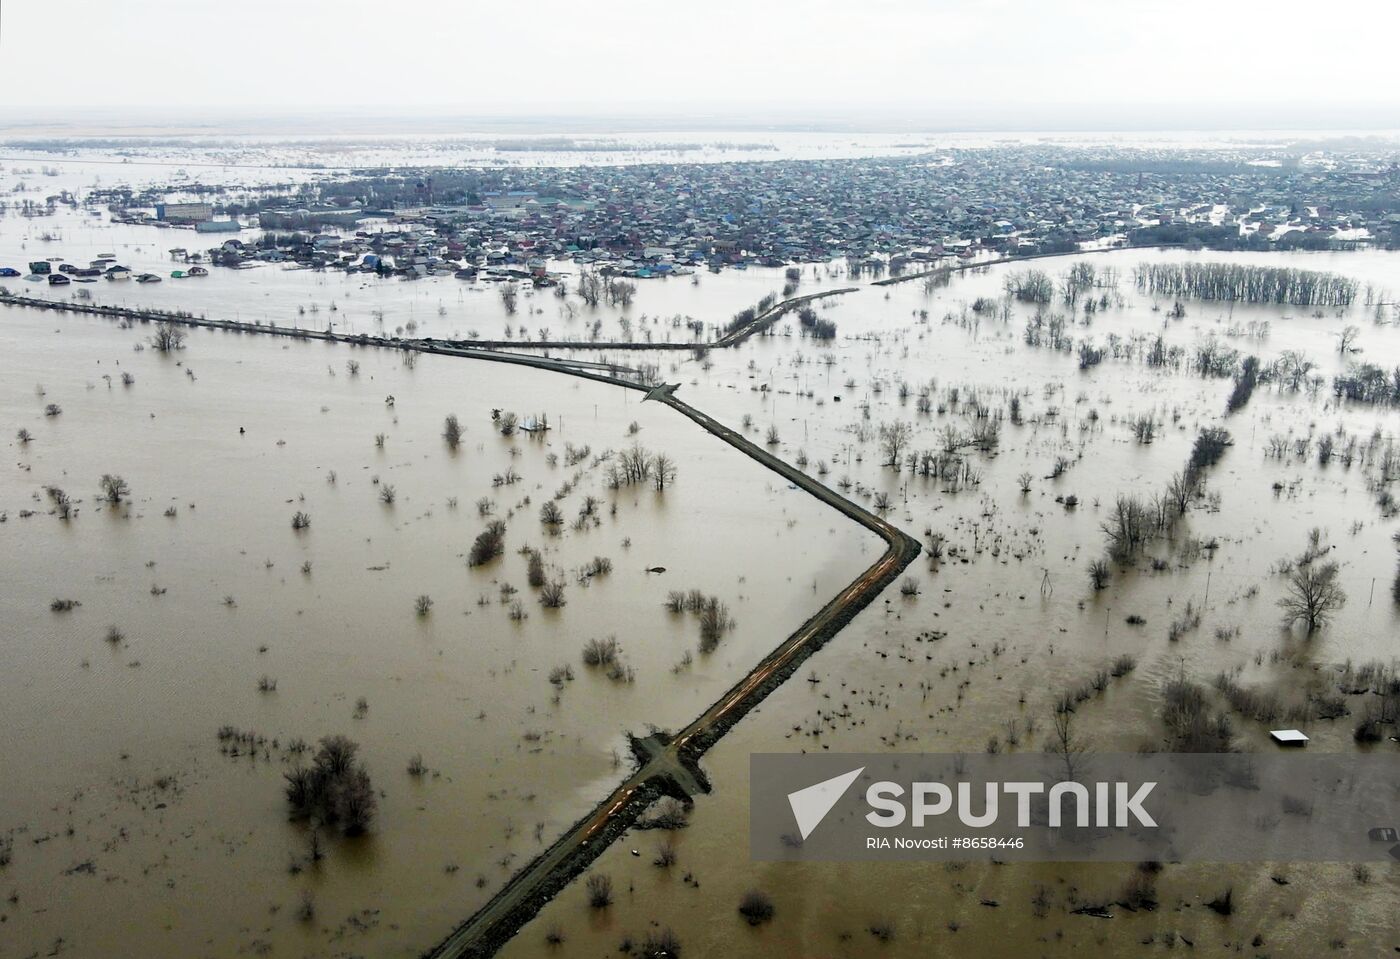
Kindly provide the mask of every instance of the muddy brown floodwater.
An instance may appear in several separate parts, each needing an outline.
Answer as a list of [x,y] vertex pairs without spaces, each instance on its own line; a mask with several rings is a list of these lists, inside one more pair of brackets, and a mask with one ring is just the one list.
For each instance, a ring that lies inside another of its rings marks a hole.
[[[811,681],[788,683],[705,758],[716,791],[698,800],[687,829],[627,834],[589,870],[612,878],[615,903],[593,911],[580,881],[523,930],[502,955],[604,955],[668,927],[689,955],[861,956],[1142,954],[1181,949],[1289,956],[1392,954],[1400,940],[1392,906],[1400,881],[1395,866],[1375,863],[1363,874],[1348,864],[1167,865],[1150,875],[1131,865],[859,864],[752,863],[747,848],[749,753],[800,749],[954,751],[1043,749],[1055,697],[1123,653],[1136,657],[1137,669],[1076,709],[1094,749],[1110,752],[1162,744],[1161,684],[1182,674],[1210,685],[1221,671],[1295,705],[1312,692],[1335,691],[1346,663],[1395,662],[1400,621],[1388,590],[1395,573],[1394,519],[1376,499],[1388,482],[1371,466],[1318,462],[1318,437],[1374,444],[1378,459],[1397,438],[1393,409],[1336,402],[1329,392],[1260,387],[1243,411],[1224,415],[1231,382],[1111,360],[1082,373],[1072,354],[1028,347],[1022,334],[1030,309],[1017,305],[1009,322],[978,320],[967,308],[978,296],[999,297],[1007,273],[1035,265],[1059,277],[1074,261],[995,267],[927,292],[918,281],[832,300],[820,312],[859,337],[819,346],[791,335],[760,339],[744,352],[711,355],[712,368],[685,381],[690,400],[733,422],[750,415],[755,437],[777,425],[785,457],[805,457],[867,505],[883,491],[904,529],[945,537],[945,558],[918,573],[919,595],[873,606],[811,661]],[[1270,361],[1286,348],[1306,352],[1327,379],[1346,367],[1333,335],[1345,322],[1361,325],[1366,361],[1389,367],[1400,361],[1400,336],[1360,304],[1340,316],[1334,311],[1189,303],[1180,322],[1131,288],[1131,269],[1142,260],[1181,260],[1187,254],[1135,251],[1082,258],[1120,271],[1124,304],[1070,331],[1075,338],[1157,333],[1190,351],[1209,337]],[[1105,509],[1118,494],[1148,494],[1185,463],[1197,429],[1223,425],[1235,439],[1182,528],[1137,563],[1116,568],[1108,590],[1091,590],[1086,565],[1103,553]],[[880,466],[879,423],[911,422],[910,449],[938,448],[944,428],[972,429],[980,404],[1002,411],[996,452],[973,456],[977,481],[964,487]],[[1279,629],[1280,565],[1302,552],[1315,525],[1340,568],[1350,600],[1331,626],[1310,639]],[[1390,255],[1248,258],[1199,254],[1203,258],[1336,270],[1382,289],[1400,288],[1400,258]],[[1301,719],[1316,750],[1353,751],[1352,731],[1370,696],[1345,696],[1348,716]],[[736,911],[741,897],[754,888],[771,895],[774,921],[752,929]],[[1270,723],[1234,714],[1237,748],[1267,750]],[[1167,634],[1188,601],[1203,611],[1199,625],[1173,641]],[[1151,443],[1136,442],[1129,421],[1146,413],[1163,425]],[[1204,905],[1231,887],[1236,912],[1223,918]],[[1155,909],[1118,904],[1150,888]],[[1021,398],[1023,424],[1006,418],[1010,396]],[[1108,905],[1111,920],[1074,912],[1088,905]],[[666,844],[677,852],[674,866],[653,865]],[[1287,438],[1287,455],[1269,453],[1275,436]],[[1032,473],[1030,493],[1020,492],[1020,473]],[[1073,465],[1049,478],[1060,455]]]
[[[22,449],[11,441],[3,504],[9,568],[5,602],[4,765],[25,788],[6,792],[4,832],[14,837],[4,954],[24,955],[62,940],[74,948],[213,956],[270,944],[313,954],[415,954],[611,787],[626,733],[687,722],[880,552],[884,545],[656,403],[643,406],[625,391],[532,371],[425,355],[409,370],[396,353],[196,331],[177,355],[133,350],[150,328],[123,330],[108,322],[5,310],[5,356],[25,377],[5,376],[4,422],[29,423],[35,438]],[[305,828],[287,822],[280,788],[287,741],[339,732],[358,740],[381,797],[377,827],[364,840],[326,840],[326,860],[308,864]],[[636,442],[671,455],[680,473],[672,487],[608,489],[598,455]],[[662,608],[669,589],[699,589],[726,602],[737,624],[710,654],[700,651],[697,618]],[[469,570],[465,554],[487,521],[477,510],[483,496],[507,526],[505,556]],[[528,581],[523,546],[541,549],[550,576],[566,583],[563,609],[543,609]],[[586,640],[616,636],[628,674],[615,681],[581,662]],[[494,430],[492,407],[550,416],[544,440]],[[97,479],[106,472],[127,478],[133,499],[117,509],[98,503]],[[262,747],[235,755],[216,735],[225,724],[266,737]],[[538,509],[568,482],[563,531],[547,533]],[[45,487],[62,486],[79,503],[73,519],[52,516]],[[467,430],[455,454],[440,436],[447,413],[457,413]],[[578,571],[597,555],[612,560],[612,571],[581,582]],[[572,528],[585,496],[598,498],[597,522]],[[297,921],[303,889],[314,898],[314,921]],[[576,467],[565,466],[567,444],[592,450]],[[416,753],[431,771],[419,780],[405,772]],[[548,675],[560,665],[573,671],[557,692]],[[71,612],[49,611],[55,597],[81,601]],[[433,597],[428,616],[415,615],[417,595]],[[295,512],[310,514],[309,529],[291,529]],[[378,498],[386,484],[397,491],[392,506]],[[510,469],[521,481],[493,486]]]
[[[415,955],[430,947],[627,775],[625,733],[686,724],[878,556],[884,544],[665,407],[626,391],[543,372],[424,354],[410,368],[396,352],[198,330],[171,356],[144,348],[153,330],[87,317],[0,308],[1,529],[5,563],[0,650],[0,829],[12,861],[0,870],[0,955]],[[1277,255],[1126,251],[972,270],[938,285],[916,280],[819,301],[839,333],[829,344],[802,338],[794,316],[735,349],[611,357],[651,363],[691,403],[923,540],[926,552],[909,570],[916,596],[891,588],[703,758],[714,792],[697,800],[687,829],[629,832],[589,869],[613,878],[614,905],[593,911],[576,881],[505,947],[503,956],[602,956],[670,927],[688,955],[1135,955],[1194,948],[1196,954],[1381,956],[1400,946],[1393,907],[1400,884],[1395,865],[1166,865],[1150,875],[1132,866],[756,864],[747,859],[748,754],[772,750],[1041,751],[1056,698],[1125,653],[1137,665],[1077,706],[1075,718],[1098,751],[1163,745],[1162,684],[1180,676],[1205,684],[1242,749],[1269,749],[1267,719],[1239,714],[1214,688],[1218,675],[1277,699],[1318,750],[1397,750],[1394,725],[1371,747],[1352,741],[1369,699],[1343,682],[1346,665],[1395,662],[1400,621],[1394,601],[1396,408],[1338,401],[1329,383],[1353,361],[1400,365],[1400,333],[1392,310],[1259,306],[1153,300],[1133,285],[1136,264],[1192,259],[1339,271],[1391,304],[1400,292],[1400,256],[1388,253]],[[682,337],[673,316],[719,324],[784,283],[780,269],[642,283],[634,306],[569,316],[551,294],[533,294],[511,318],[490,286],[437,277],[412,284],[268,268],[146,288],[93,285],[92,302],[181,308],[215,317],[427,336],[582,333],[598,318],[605,338]],[[280,774],[297,761],[288,744],[334,733],[358,740],[381,801],[373,830],[360,840],[326,836],[314,862],[305,825],[287,821]],[[1207,427],[1225,427],[1233,438],[1181,522],[1093,590],[1087,575],[1115,497],[1158,493]],[[1101,310],[1047,306],[1068,316],[1061,348],[1027,341],[1034,306],[1002,299],[1008,275],[1034,267],[1059,280],[1077,261],[1094,265]],[[1313,527],[1350,600],[1317,635],[1282,630],[1276,603]],[[1191,370],[1200,348],[1273,359],[1295,350],[1315,363],[1316,388],[1262,382],[1241,411],[1224,412],[1233,382]],[[137,269],[162,266],[170,234],[73,220],[62,225],[64,253],[115,249]],[[674,486],[608,488],[602,453],[636,444],[672,456],[680,471]],[[880,426],[908,423],[907,454],[957,447],[956,476],[882,465]],[[663,609],[673,588],[717,596],[738,624],[706,654],[695,616]],[[546,610],[529,584],[523,547],[539,548],[568,605]],[[490,518],[507,522],[504,556],[470,569],[466,553]],[[9,221],[0,232],[0,260],[33,259],[39,225]],[[499,435],[491,409],[550,417],[545,439]],[[839,263],[805,267],[799,294],[859,285]],[[582,662],[585,641],[614,636],[622,649],[617,679]],[[751,929],[735,911],[741,894],[756,887],[774,899],[773,922]],[[129,503],[103,506],[96,486],[105,472],[131,483]],[[1151,367],[1140,345],[1160,334],[1185,360]],[[540,524],[540,505],[558,495],[565,522],[555,534]],[[1340,355],[1335,333],[1357,324],[1363,353]],[[449,412],[467,428],[455,453],[440,435]],[[51,485],[79,502],[71,520],[54,515]],[[1080,342],[1107,349],[1100,365],[1079,369]],[[1236,894],[1229,918],[1204,906],[1228,887]],[[611,572],[580,578],[594,556],[611,560]],[[16,282],[25,295],[74,296]],[[669,841],[677,863],[652,865]],[[589,495],[596,517],[574,525]],[[1112,919],[1075,913],[1102,904]]]

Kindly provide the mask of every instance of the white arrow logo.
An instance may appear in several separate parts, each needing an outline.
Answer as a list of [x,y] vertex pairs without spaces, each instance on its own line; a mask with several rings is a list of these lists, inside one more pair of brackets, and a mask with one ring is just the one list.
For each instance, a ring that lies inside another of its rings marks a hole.
[[797,823],[801,837],[804,841],[815,829],[845,793],[858,776],[864,771],[864,766],[854,770],[791,793],[787,797]]

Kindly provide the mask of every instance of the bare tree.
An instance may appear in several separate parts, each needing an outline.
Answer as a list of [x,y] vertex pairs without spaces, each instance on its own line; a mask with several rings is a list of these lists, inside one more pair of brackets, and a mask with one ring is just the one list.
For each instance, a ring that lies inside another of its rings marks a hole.
[[501,298],[506,311],[507,315],[514,315],[517,310],[517,301],[518,293],[513,283],[502,286],[500,292]]
[[120,503],[123,497],[129,494],[130,488],[128,484],[121,476],[113,474],[105,474],[101,477],[100,484],[104,498],[111,504],[115,505]]
[[1361,332],[1360,328],[1355,325],[1348,325],[1336,334],[1338,344],[1338,353],[1343,354],[1356,351],[1356,344]]
[[362,767],[356,767],[339,783],[334,794],[334,805],[335,817],[340,821],[346,836],[360,835],[367,831],[377,809],[377,798],[366,770]]
[[1063,781],[1074,781],[1077,771],[1081,769],[1084,755],[1088,752],[1089,745],[1086,739],[1079,735],[1074,725],[1074,713],[1072,709],[1062,706],[1056,708],[1053,713],[1051,740],[1045,751],[1060,757],[1065,773]]
[[1315,368],[1315,364],[1300,351],[1289,350],[1281,353],[1276,363],[1276,369],[1280,379],[1286,381],[1292,391],[1297,391],[1310,372]]
[[656,491],[663,491],[675,481],[678,471],[676,464],[665,452],[654,454],[651,463],[651,472]]
[[1103,559],[1096,559],[1089,565],[1089,576],[1092,587],[1097,591],[1107,587],[1111,574],[1109,566]]
[[882,424],[879,429],[880,443],[883,459],[882,466],[889,467],[899,470],[903,455],[912,436],[912,427],[908,422],[897,421],[892,423]]
[[1326,623],[1334,613],[1345,605],[1347,598],[1346,593],[1336,580],[1339,568],[1336,562],[1321,564],[1314,562],[1295,566],[1289,578],[1287,594],[1277,602],[1284,611],[1284,626],[1291,626],[1300,621],[1305,624],[1307,633],[1311,634]]

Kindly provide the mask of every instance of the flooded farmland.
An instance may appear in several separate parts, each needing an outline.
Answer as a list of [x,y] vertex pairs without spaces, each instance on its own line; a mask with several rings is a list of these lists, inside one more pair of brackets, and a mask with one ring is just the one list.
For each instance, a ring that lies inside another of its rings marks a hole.
[[[34,438],[14,453],[3,505],[13,565],[6,594],[6,769],[21,770],[29,788],[5,802],[15,859],[6,871],[21,896],[6,926],[17,956],[54,942],[101,943],[103,926],[120,923],[120,941],[130,945],[134,916],[146,950],[221,955],[263,940],[336,955],[337,944],[412,955],[509,874],[510,864],[587,809],[626,752],[623,732],[684,723],[867,562],[868,539],[664,409],[613,389],[514,368],[425,357],[407,369],[398,354],[196,332],[177,356],[134,350],[150,331],[5,310],[6,363],[27,377],[6,376],[5,421],[32,421]],[[284,822],[280,782],[290,742],[339,733],[354,736],[382,794],[379,830],[361,843],[325,841],[326,862],[288,871],[307,857],[307,830]],[[609,490],[596,457],[636,443],[664,451],[678,464],[673,487]],[[712,652],[701,652],[697,617],[662,608],[672,588],[721,596],[735,623]],[[525,547],[540,550],[549,580],[564,582],[566,606],[545,609],[529,583]],[[498,405],[551,419],[546,436],[502,436],[490,413]],[[472,569],[467,562],[472,541],[494,519],[506,522],[504,555]],[[581,661],[586,642],[616,637],[623,674],[615,679]],[[121,474],[132,493],[119,507],[100,502],[99,477]],[[292,918],[304,889],[314,896],[322,940]],[[538,515],[566,483],[567,521],[555,532]],[[63,488],[75,503],[71,520],[54,516],[46,488]],[[441,436],[446,415],[459,415],[465,432],[455,452]],[[225,725],[258,737],[252,747],[218,737]],[[581,571],[601,555],[612,568],[586,577]],[[404,770],[420,754],[429,771],[415,778]],[[82,605],[51,613],[51,600],[72,598]],[[795,550],[797,537],[816,538],[821,550]],[[426,616],[414,611],[418,595],[433,599]],[[592,451],[571,466],[565,449]],[[733,516],[722,527],[707,502]]]
[[[155,348],[159,325],[0,304],[0,418],[8,455],[0,495],[6,563],[0,664],[1,767],[25,788],[5,790],[0,955],[416,955],[433,946],[628,774],[628,734],[685,727],[881,555],[879,538],[642,393],[553,372],[395,349],[191,328],[176,351]],[[1379,864],[1363,878],[1350,864],[1071,866],[986,863],[864,866],[751,863],[747,848],[748,753],[767,751],[1044,751],[1060,697],[1084,689],[1075,720],[1097,752],[1163,746],[1165,689],[1175,680],[1201,682],[1230,717],[1235,748],[1266,750],[1277,720],[1307,728],[1314,750],[1395,750],[1393,721],[1377,743],[1357,744],[1353,732],[1375,697],[1357,672],[1396,661],[1395,406],[1338,398],[1332,381],[1360,359],[1388,370],[1400,363],[1400,254],[1375,251],[1305,254],[1125,250],[950,271],[881,287],[840,261],[803,265],[796,294],[858,286],[814,305],[837,335],[819,343],[793,315],[731,350],[549,350],[555,357],[654,368],[687,402],[921,541],[923,552],[906,573],[703,758],[714,792],[697,797],[684,829],[627,831],[587,872],[612,879],[612,908],[589,909],[583,878],[572,883],[506,946],[502,955],[601,955],[670,928],[690,955],[994,954],[1011,941],[1019,955],[1196,947],[1205,952],[1378,955],[1393,949],[1396,871]],[[523,317],[506,309],[495,284],[439,276],[412,282],[269,265],[154,285],[94,283],[82,302],[377,337],[578,339],[595,319],[608,339],[690,342],[689,317],[713,330],[789,281],[780,267],[642,281],[632,303],[594,306],[522,286]],[[1190,262],[1297,268],[1351,277],[1362,291],[1348,307],[1235,304],[1153,295],[1137,287],[1140,266]],[[354,739],[378,800],[373,829],[350,838],[288,818],[282,776],[332,734]],[[71,214],[0,222],[0,263],[115,252],[134,269],[168,272],[172,233]],[[1120,497],[1158,498],[1215,429],[1228,431],[1175,520],[1131,550],[1114,552],[1111,530]],[[1281,629],[1278,603],[1301,556],[1334,563],[1347,599],[1320,633]],[[1302,374],[1265,377],[1232,413],[1226,410],[1243,356],[1271,365],[1286,353],[1308,361]],[[1083,266],[1076,300],[1029,303],[1008,292],[1036,269],[1058,286]],[[673,481],[619,479],[613,468],[630,449],[670,459]],[[773,921],[751,928],[735,907],[754,888],[773,898]],[[75,303],[74,287],[8,281],[14,293]],[[723,627],[708,639],[699,609],[709,597],[727,611]],[[478,563],[472,549],[494,521],[505,539]],[[1125,655],[1133,664],[1097,689],[1091,677]],[[103,475],[123,477],[130,490],[104,502]],[[689,608],[667,609],[672,591],[699,595]],[[1231,916],[1206,906],[1232,888]]]

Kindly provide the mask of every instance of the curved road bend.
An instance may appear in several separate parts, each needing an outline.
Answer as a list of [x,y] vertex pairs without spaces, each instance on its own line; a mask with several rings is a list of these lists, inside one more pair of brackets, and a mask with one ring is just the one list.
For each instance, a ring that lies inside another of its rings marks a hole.
[[[657,796],[674,789],[678,768],[689,772],[698,758],[888,586],[920,552],[919,542],[879,516],[872,514],[693,406],[666,393],[653,397],[883,539],[888,546],[880,558],[821,608],[696,719],[640,764],[639,768],[596,807],[508,881],[497,894],[426,955],[439,959],[489,957],[622,834]],[[535,367],[642,392],[649,388],[598,370],[592,362],[574,366],[570,361],[420,341],[387,341],[360,336],[145,312],[120,308],[10,296],[0,296],[0,303],[114,317],[167,321],[187,326],[396,349]]]
[[[882,591],[918,555],[920,543],[880,517],[871,514],[699,410],[667,394],[657,398],[718,437],[884,539],[888,547],[881,557],[770,653],[708,709],[677,734],[595,808],[529,864],[522,868],[496,895],[426,955],[436,959],[489,957],[531,919],[547,902],[603,852],[676,777],[675,769],[690,767],[710,747]],[[512,363],[536,359],[531,357],[495,355],[488,358]],[[613,381],[635,390],[635,384]]]

